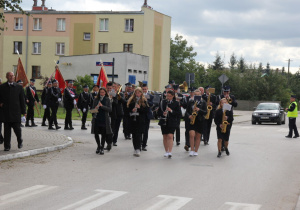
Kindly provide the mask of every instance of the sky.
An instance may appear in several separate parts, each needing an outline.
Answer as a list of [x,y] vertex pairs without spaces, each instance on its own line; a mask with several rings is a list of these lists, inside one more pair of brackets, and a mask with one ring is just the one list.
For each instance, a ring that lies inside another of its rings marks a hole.
[[[172,17],[171,36],[173,39],[178,34],[188,41],[188,45],[194,47],[194,51],[198,53],[195,60],[205,65],[212,64],[215,59],[216,54],[219,53],[223,59],[225,64],[228,65],[230,57],[234,52],[237,58],[243,57],[248,64],[252,63],[257,65],[261,62],[265,68],[268,62],[271,68],[275,69],[285,67],[286,72],[288,69],[288,61],[290,58],[290,70],[293,74],[300,69],[300,15],[299,11],[300,5],[300,0],[190,0],[148,0],[148,5],[157,11]],[[52,8],[59,11],[139,11],[145,0],[46,0],[45,4],[48,8]],[[23,0],[22,8],[30,11],[34,2],[30,0]],[[38,5],[41,5],[41,0],[38,0]]]

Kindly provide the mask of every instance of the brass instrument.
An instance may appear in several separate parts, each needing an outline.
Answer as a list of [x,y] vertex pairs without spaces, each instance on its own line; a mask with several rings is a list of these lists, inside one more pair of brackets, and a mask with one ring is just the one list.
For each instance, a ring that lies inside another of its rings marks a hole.
[[229,98],[226,98],[227,101],[230,105],[232,102],[232,97],[231,99],[229,95]]
[[196,110],[197,105],[197,101],[195,101],[194,106],[193,113],[192,114],[192,118],[190,120],[190,124],[193,125],[194,125],[196,118],[198,114],[198,112]]
[[117,92],[117,99],[120,100],[121,100],[121,95],[120,94],[122,90],[122,86],[121,85]]
[[182,91],[182,88],[186,93],[188,90],[188,85],[186,81],[183,82],[183,83],[179,85],[179,87]]
[[142,87],[144,83],[140,81],[138,81],[139,85],[139,87]]
[[206,113],[205,119],[209,119],[211,110],[212,110],[212,106],[208,104],[210,104],[211,93],[210,92],[207,100],[207,115]]
[[227,120],[225,120],[226,114],[226,110],[223,111],[222,123],[223,127],[222,125],[221,133],[226,133],[227,129],[227,127],[229,124]]

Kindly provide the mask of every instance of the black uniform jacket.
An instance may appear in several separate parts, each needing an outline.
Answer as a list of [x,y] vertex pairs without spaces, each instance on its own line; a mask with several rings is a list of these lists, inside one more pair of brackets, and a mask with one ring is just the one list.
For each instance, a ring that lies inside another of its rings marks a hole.
[[49,107],[54,107],[59,105],[58,99],[62,97],[60,89],[57,87],[51,87],[48,91],[47,96],[46,94],[45,104]]
[[167,104],[172,111],[173,112],[168,112],[167,117],[167,127],[177,127],[178,125],[178,120],[180,120],[181,112],[179,104],[179,102],[172,100],[170,104],[166,99],[163,99],[160,104],[159,107],[158,112],[158,116],[164,118],[163,112],[164,113],[166,109]]
[[26,112],[24,93],[23,87],[14,82],[12,86],[9,86],[7,82],[0,86],[0,104],[2,103],[3,105],[0,112],[0,117],[2,122],[16,122],[20,123],[21,121],[21,114],[25,114]]
[[[29,102],[26,104],[29,106],[34,106],[35,102],[35,101],[39,102],[39,100],[36,90],[37,89],[33,86],[30,86],[26,87],[26,98]],[[32,91],[35,93],[30,92]]]
[[[196,106],[200,109],[197,113],[197,115],[196,120],[201,122],[204,121],[204,118],[207,113],[207,106],[205,101],[203,100],[199,100],[201,101],[197,102]],[[185,115],[185,120],[189,120],[190,115],[192,115],[195,103],[195,101],[191,100],[190,102],[189,100],[187,107]]]
[[[65,88],[64,93],[64,107],[67,108],[74,108],[74,99],[77,98],[76,92],[74,88]],[[75,95],[75,97],[72,97],[71,94]]]
[[[145,129],[145,122],[147,111],[149,107],[148,103],[146,101],[146,106],[139,106],[141,107],[137,109],[137,111],[139,114],[138,116],[134,117],[135,116],[130,116],[130,131],[133,132],[138,132],[143,133]],[[132,112],[132,111],[135,107],[136,103],[133,99],[129,105],[128,109],[131,114]]]
[[[223,109],[217,109],[215,113],[215,116],[214,121],[218,129],[219,128],[220,128],[221,123],[222,125],[223,113]],[[233,112],[232,110],[228,111],[230,110],[226,110],[226,114],[225,114],[228,118],[227,120],[230,125],[232,125],[233,120],[234,120],[233,116]]]
[[79,109],[83,110],[84,108],[88,110],[88,108],[92,106],[93,100],[92,95],[88,92],[84,92],[80,93],[80,94],[78,98],[78,102],[77,105]]

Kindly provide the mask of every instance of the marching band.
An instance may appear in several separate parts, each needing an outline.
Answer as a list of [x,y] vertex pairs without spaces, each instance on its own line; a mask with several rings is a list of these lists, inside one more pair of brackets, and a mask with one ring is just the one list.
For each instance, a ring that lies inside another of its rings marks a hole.
[[[117,146],[118,136],[121,123],[123,120],[123,132],[126,140],[132,139],[134,151],[133,155],[137,157],[141,156],[141,151],[147,151],[150,122],[154,117],[153,113],[156,112],[163,137],[163,143],[165,151],[164,157],[172,158],[172,154],[173,142],[176,141],[176,145],[180,146],[180,124],[182,117],[185,123],[185,142],[184,149],[189,152],[189,156],[198,156],[198,152],[201,140],[203,140],[205,146],[209,144],[212,122],[214,121],[216,125],[218,154],[217,157],[221,157],[222,150],[229,156],[229,138],[233,120],[233,107],[237,107],[237,103],[235,97],[230,94],[230,87],[226,86],[223,89],[223,94],[218,96],[214,95],[215,89],[209,86],[197,88],[192,87],[188,88],[186,82],[181,85],[177,85],[172,79],[167,86],[166,84],[164,93],[154,93],[149,91],[147,84],[140,83],[138,87],[130,83],[125,83],[125,90],[122,92],[122,85],[114,82],[108,82],[105,87],[100,88],[95,84],[91,92],[88,85],[83,85],[83,91],[78,96],[73,86],[73,81],[69,81],[67,87],[62,91],[59,89],[57,80],[47,81],[47,85],[44,88],[41,97],[41,103],[44,109],[44,114],[42,120],[42,126],[48,126],[48,130],[58,130],[57,113],[61,100],[66,111],[64,130],[73,130],[72,121],[72,109],[76,109],[81,118],[81,130],[87,130],[86,124],[88,112],[92,113],[91,133],[94,134],[97,145],[96,154],[104,155],[104,150],[110,151],[113,146]],[[35,80],[31,79],[30,84],[25,91],[24,97],[28,107],[25,127],[33,127],[37,126],[34,122],[34,109],[38,111],[37,104],[40,103],[36,89],[34,86]],[[155,106],[153,101],[154,94],[159,95],[160,99],[159,103]],[[180,89],[184,89],[187,94],[180,93]]]

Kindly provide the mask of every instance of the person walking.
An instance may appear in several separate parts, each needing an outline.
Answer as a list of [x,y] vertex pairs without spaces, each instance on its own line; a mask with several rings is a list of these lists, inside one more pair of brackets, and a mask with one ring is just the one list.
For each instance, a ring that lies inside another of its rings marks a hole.
[[64,91],[64,98],[63,96],[64,107],[66,111],[65,124],[64,130],[72,130],[74,129],[72,125],[72,111],[76,104],[77,103],[75,99],[77,98],[76,92],[74,88],[73,89],[73,84],[74,83],[72,80],[68,82],[68,86]]
[[44,87],[41,97],[41,102],[42,104],[44,109],[44,113],[42,122],[41,126],[47,126],[46,124],[46,120],[48,120],[48,125],[50,121],[50,108],[47,106],[44,106],[45,105],[46,105],[46,97],[48,93],[48,92],[51,88],[52,86],[52,82],[50,81],[49,80],[46,87]]
[[26,111],[24,93],[23,87],[14,82],[15,81],[15,77],[13,72],[7,72],[6,77],[8,81],[0,86],[0,102],[1,114],[0,119],[4,124],[4,151],[9,151],[11,148],[11,129],[13,129],[17,138],[18,143],[18,147],[20,150],[23,146],[23,142],[21,128],[20,126],[21,122],[21,115],[26,116]]
[[78,98],[78,102],[77,104],[80,111],[81,109],[82,113],[82,120],[81,118],[82,124],[81,129],[83,130],[87,130],[86,125],[85,127],[88,112],[89,108],[92,104],[93,99],[91,94],[89,92],[89,87],[88,85],[84,85],[83,88],[83,92],[81,93],[80,94]]
[[296,97],[295,95],[291,95],[290,100],[291,104],[290,102],[289,108],[286,108],[286,111],[288,111],[287,116],[289,119],[289,134],[286,136],[284,137],[288,138],[292,138],[292,135],[294,131],[294,135],[293,138],[298,138],[299,136],[299,135],[296,124],[296,119],[298,116],[298,106],[296,101]]
[[[30,79],[30,84],[27,88],[26,86],[26,102],[28,107],[26,121],[25,127],[34,127],[38,126],[34,123],[34,110],[36,103],[40,103],[39,100],[36,89],[34,85],[35,83],[35,79]],[[29,121],[31,121],[31,125],[29,125]]]

